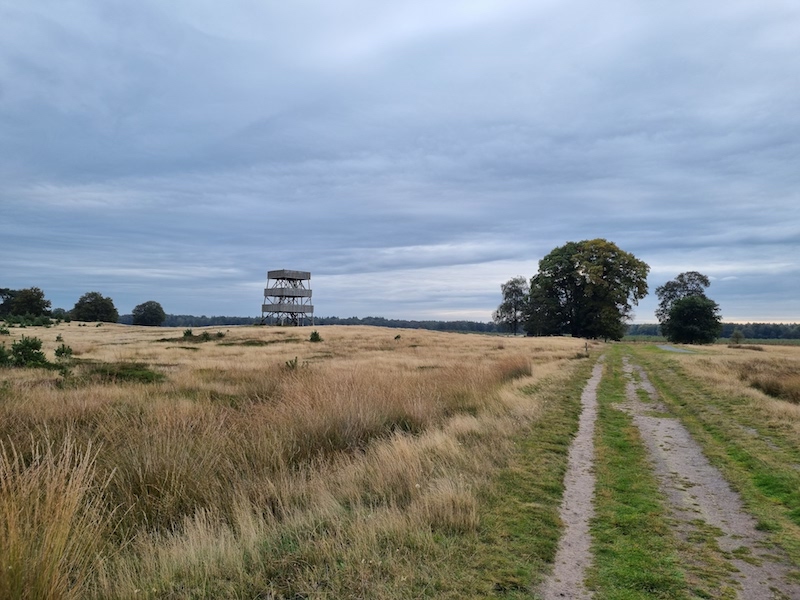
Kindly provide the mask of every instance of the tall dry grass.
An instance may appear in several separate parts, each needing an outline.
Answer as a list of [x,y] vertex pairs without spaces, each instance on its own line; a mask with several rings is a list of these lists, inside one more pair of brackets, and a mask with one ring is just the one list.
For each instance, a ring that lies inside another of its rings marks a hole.
[[[509,453],[510,437],[538,414],[535,399],[506,385],[513,380],[517,387],[565,374],[582,343],[578,340],[506,338],[405,331],[360,327],[325,327],[322,343],[310,344],[305,329],[231,328],[223,338],[189,346],[177,330],[118,327],[65,327],[36,331],[51,354],[58,332],[81,358],[66,381],[50,371],[3,370],[0,418],[10,481],[51,481],[69,492],[40,494],[41,498],[72,498],[73,515],[55,509],[36,513],[40,528],[76,532],[73,552],[55,552],[69,576],[66,592],[85,597],[128,597],[139,594],[176,597],[290,597],[299,594],[393,597],[392,589],[423,584],[426,567],[420,557],[435,556],[436,535],[468,535],[477,528],[478,490]],[[147,384],[104,379],[91,375],[96,366],[139,363],[166,376],[165,381]],[[34,483],[8,487],[8,502],[26,503]],[[21,537],[19,555],[36,554],[37,540]],[[79,541],[83,530],[92,532],[93,547]],[[95,516],[91,530],[87,510]]]
[[47,440],[30,442],[30,446],[24,454],[13,444],[0,444],[0,598],[41,598],[64,599],[83,597],[104,549],[111,513],[105,510],[102,500],[104,485],[95,478],[96,452],[89,446],[82,449],[68,436],[59,447]]
[[692,375],[733,396],[742,396],[750,398],[776,428],[791,428],[800,437],[800,348],[793,346],[765,345],[757,352],[735,347],[712,346],[707,349],[701,357],[690,355],[675,356]]

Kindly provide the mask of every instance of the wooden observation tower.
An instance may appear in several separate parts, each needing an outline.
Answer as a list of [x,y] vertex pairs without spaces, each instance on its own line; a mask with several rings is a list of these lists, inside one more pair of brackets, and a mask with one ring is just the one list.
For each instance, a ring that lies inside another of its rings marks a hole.
[[274,270],[267,273],[267,285],[264,291],[264,300],[262,306],[262,323],[268,322],[283,325],[290,325],[301,326],[306,324],[306,319],[310,319],[313,326],[313,306],[311,302],[312,291],[310,287],[311,272],[289,270]]

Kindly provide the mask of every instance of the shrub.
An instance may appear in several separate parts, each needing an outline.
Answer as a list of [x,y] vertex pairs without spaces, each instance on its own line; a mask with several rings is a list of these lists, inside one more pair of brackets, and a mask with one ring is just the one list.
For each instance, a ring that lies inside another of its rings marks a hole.
[[14,365],[20,367],[36,367],[47,366],[48,362],[44,354],[41,350],[42,346],[42,341],[34,337],[27,337],[23,335],[21,339],[13,343],[11,350]]
[[318,331],[314,330],[311,334],[310,337],[310,341],[313,342],[319,342],[323,341]]
[[10,335],[10,333],[9,329],[5,326],[0,326],[0,335]]
[[200,340],[206,342],[212,340],[211,335],[208,331],[204,331],[200,336]]
[[188,328],[183,331],[183,337],[185,338],[189,338],[193,337],[193,330]]
[[5,367],[13,365],[13,359],[11,354],[6,348],[5,344],[0,344],[0,367]]
[[57,358],[67,360],[71,358],[73,354],[72,348],[62,343],[54,352]]

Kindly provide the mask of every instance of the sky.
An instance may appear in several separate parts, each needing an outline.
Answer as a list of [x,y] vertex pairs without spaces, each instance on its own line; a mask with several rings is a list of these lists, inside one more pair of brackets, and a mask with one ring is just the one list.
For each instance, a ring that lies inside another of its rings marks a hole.
[[701,271],[713,280],[706,294],[719,303],[724,321],[800,321],[800,7],[796,0],[608,0],[317,1],[211,0],[0,0],[0,288],[42,287],[53,306],[69,309],[89,290],[111,297],[122,315],[146,300],[156,300],[171,314],[259,316],[268,269],[310,270],[316,315],[488,321],[501,299],[500,284],[516,276],[532,277],[545,254],[569,241],[606,238],[650,265],[650,294],[635,310],[635,322],[655,322],[655,288],[684,271]]

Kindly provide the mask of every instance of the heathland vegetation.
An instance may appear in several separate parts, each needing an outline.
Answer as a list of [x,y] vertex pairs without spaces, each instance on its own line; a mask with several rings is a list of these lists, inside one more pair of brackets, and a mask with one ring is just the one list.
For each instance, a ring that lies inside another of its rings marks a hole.
[[[41,364],[0,368],[0,515],[0,597],[96,598],[131,597],[209,598],[226,597],[460,597],[491,594],[494,588],[525,589],[549,563],[558,535],[556,514],[565,454],[574,424],[582,370],[588,365],[580,340],[509,338],[356,327],[326,327],[312,344],[310,330],[255,327],[202,331],[108,325],[91,327],[63,323],[53,327],[12,328],[6,337],[14,343],[35,335],[48,362],[63,345],[70,349],[68,369],[43,369]],[[529,463],[522,475],[515,465]]]
[[[732,589],[712,532],[703,530],[697,544],[664,544],[672,532],[631,425],[616,410],[621,385],[616,372],[622,354],[629,354],[647,370],[669,413],[683,420],[742,497],[764,534],[796,563],[800,562],[800,379],[800,348],[704,347],[701,353],[674,355],[643,344],[606,346],[568,337],[499,337],[366,327],[180,329],[62,323],[48,327],[6,328],[4,338],[32,360],[0,366],[0,598],[209,598],[228,597],[401,598],[528,597],[552,564],[561,529],[558,513],[569,446],[577,427],[581,390],[600,351],[606,354],[598,440],[598,515],[592,526],[597,564],[588,579],[598,598],[683,598]],[[619,537],[636,530],[637,545]]]

